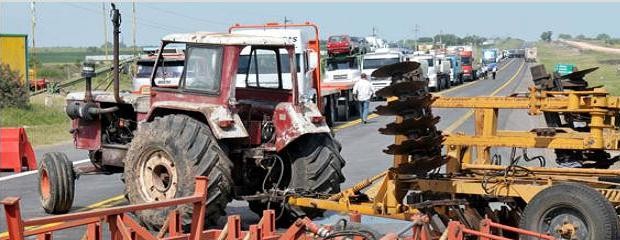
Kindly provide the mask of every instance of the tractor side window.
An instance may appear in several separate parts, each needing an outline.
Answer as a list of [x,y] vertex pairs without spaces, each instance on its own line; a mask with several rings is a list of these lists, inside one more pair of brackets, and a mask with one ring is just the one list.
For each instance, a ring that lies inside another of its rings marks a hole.
[[201,46],[199,47],[190,47],[187,52],[187,56],[185,72],[185,88],[188,89],[212,92],[219,92],[220,86],[222,59],[222,47],[207,47]]
[[241,56],[239,71],[244,71],[245,76],[246,86],[251,87],[274,88],[281,88],[281,84],[280,77],[281,79],[280,57],[275,50],[261,49],[253,49],[249,55]]
[[[242,50],[239,59],[236,80],[236,87],[258,87],[263,88],[292,89],[292,83],[291,68],[289,56],[285,49],[264,49],[252,48],[249,46]],[[296,72],[300,73],[300,54],[296,54]]]

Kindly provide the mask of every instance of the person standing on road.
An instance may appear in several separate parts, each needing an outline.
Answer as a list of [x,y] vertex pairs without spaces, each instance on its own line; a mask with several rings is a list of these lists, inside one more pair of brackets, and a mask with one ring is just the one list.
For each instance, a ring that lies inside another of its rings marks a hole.
[[353,90],[353,94],[354,98],[358,103],[358,107],[361,119],[363,124],[367,123],[368,112],[370,100],[374,93],[371,84],[367,78],[367,75],[364,73],[362,73],[359,80],[354,84]]
[[492,79],[495,80],[496,76],[497,68],[497,64],[493,64],[492,71]]

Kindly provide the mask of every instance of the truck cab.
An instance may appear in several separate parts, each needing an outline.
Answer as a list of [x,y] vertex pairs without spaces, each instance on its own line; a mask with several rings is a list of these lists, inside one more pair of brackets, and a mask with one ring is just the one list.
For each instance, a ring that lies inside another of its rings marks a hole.
[[470,50],[465,50],[460,52],[461,63],[462,67],[462,77],[464,81],[472,81],[476,79],[477,77],[477,72],[475,68],[474,70],[474,59],[473,52]]
[[445,85],[444,81],[439,76],[438,72],[439,68],[437,58],[433,55],[427,54],[422,55],[410,55],[406,56],[412,61],[419,62],[426,62],[428,67],[426,68],[425,73],[428,79],[428,87],[433,91],[438,91],[442,89]]
[[327,59],[325,63],[325,77],[322,81],[326,83],[337,82],[353,82],[360,77],[361,73],[361,68],[360,64],[361,56],[357,55],[341,57],[335,57]]
[[450,63],[450,79],[452,83],[452,85],[462,84],[463,80],[462,81],[461,68],[461,61],[459,56],[457,55],[450,55],[446,56],[447,59]]
[[487,65],[493,63],[497,63],[499,60],[498,54],[498,50],[496,49],[483,49],[482,63],[483,65]]
[[[310,101],[316,97],[316,90],[312,85],[312,79],[307,78],[308,72],[311,71],[309,63],[307,37],[305,31],[298,29],[232,29],[230,33],[256,36],[275,37],[286,39],[293,43],[295,49],[296,61],[296,68],[294,73],[299,81],[298,88],[298,92],[302,100],[306,101]],[[258,59],[257,64],[263,64],[266,66],[261,69],[260,76],[266,80],[262,83],[266,86],[275,86],[278,82],[278,71],[273,64],[271,68],[266,67],[271,62],[275,61],[276,57],[274,51],[257,51],[251,52],[251,47],[247,47],[242,50],[240,55],[238,73],[236,76],[236,87],[246,87],[246,75],[242,74],[250,68],[248,64],[251,54],[256,54]],[[290,63],[286,61],[286,51],[280,49],[279,58],[283,60],[282,73],[287,73],[282,75],[283,79],[283,87],[286,89],[292,89],[292,83],[288,68]]]
[[[164,60],[162,64],[164,66],[159,68],[155,76],[155,82],[162,87],[177,87],[183,70],[184,62],[185,58],[183,49],[170,49],[162,54]],[[157,50],[147,51],[146,55],[137,60],[136,65],[136,71],[132,81],[132,91],[140,91],[144,88],[150,87],[150,78],[153,71],[154,64],[157,57]]]
[[[404,56],[401,51],[396,51],[389,49],[386,48],[382,49],[378,49],[373,53],[366,54],[363,56],[362,67],[362,72],[369,76],[377,69],[383,66],[401,62],[404,60]],[[391,78],[376,78],[370,77],[370,81],[375,92],[391,84]]]

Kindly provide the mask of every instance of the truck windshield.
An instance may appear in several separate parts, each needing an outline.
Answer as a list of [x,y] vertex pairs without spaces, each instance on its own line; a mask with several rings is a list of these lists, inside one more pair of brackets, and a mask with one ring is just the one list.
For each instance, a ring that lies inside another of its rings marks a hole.
[[469,57],[462,57],[461,60],[462,65],[471,65],[471,58]]
[[353,59],[354,60],[333,61],[329,61],[329,59],[326,64],[327,66],[327,71],[340,70],[353,69],[357,69],[359,68],[357,60]]
[[[260,73],[263,74],[277,74],[277,68],[276,59],[273,55],[275,54],[266,53],[262,53],[257,55],[257,60],[260,65],[261,70]],[[250,60],[249,62],[250,55],[240,55],[239,58],[238,69],[237,74],[244,74],[248,73],[249,66]],[[281,63],[282,73],[290,73],[290,67],[288,55],[289,54],[281,53],[280,58]],[[296,54],[296,64],[297,72],[300,73],[300,54]],[[253,69],[250,73],[254,74],[256,72],[251,72],[255,69]]]
[[433,59],[426,59],[427,62],[429,67],[433,67],[434,66],[434,62]]
[[[155,78],[179,78],[182,74],[184,62],[182,61],[166,61],[159,67],[157,72]],[[137,62],[137,69],[136,78],[150,78],[153,70],[154,61],[147,61],[145,62]]]
[[383,66],[392,64],[400,62],[400,59],[398,58],[381,58],[377,59],[364,59],[363,69],[376,69]]

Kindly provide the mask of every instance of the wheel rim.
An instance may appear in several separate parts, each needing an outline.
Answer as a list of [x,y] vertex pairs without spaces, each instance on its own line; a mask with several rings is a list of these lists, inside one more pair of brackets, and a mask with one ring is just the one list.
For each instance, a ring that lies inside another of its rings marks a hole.
[[559,239],[565,239],[569,240],[576,239],[589,239],[589,230],[590,226],[588,226],[585,216],[580,212],[572,207],[564,206],[560,206],[548,210],[543,216],[539,222],[540,229],[544,232],[553,236]]
[[157,149],[146,152],[141,159],[139,168],[140,172],[139,174],[141,193],[146,201],[156,201],[174,198],[177,191],[178,175],[176,171],[176,167],[169,154],[160,149]]
[[41,169],[40,185],[41,193],[42,198],[46,200],[50,198],[51,192],[49,178],[47,171],[45,169]]

